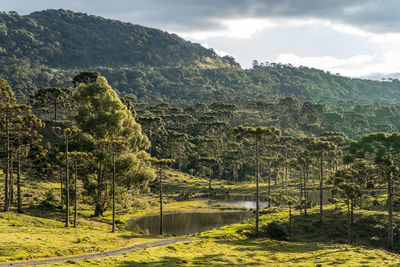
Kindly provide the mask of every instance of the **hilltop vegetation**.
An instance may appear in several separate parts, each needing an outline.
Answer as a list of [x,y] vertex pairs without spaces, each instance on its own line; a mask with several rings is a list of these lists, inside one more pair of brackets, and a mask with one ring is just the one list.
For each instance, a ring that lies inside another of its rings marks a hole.
[[0,76],[8,80],[20,99],[40,88],[51,86],[70,86],[70,78],[83,70],[96,70],[103,74],[114,88],[122,94],[135,94],[139,99],[154,103],[165,101],[183,106],[199,101],[232,101],[237,103],[244,99],[255,99],[264,98],[275,99],[291,95],[300,99],[311,99],[336,104],[338,100],[352,101],[360,103],[372,103],[376,101],[393,104],[399,102],[400,82],[397,80],[382,82],[348,78],[318,70],[304,67],[295,68],[289,65],[269,64],[247,70],[241,69],[232,57],[220,57],[212,50],[184,40],[177,36],[159,30],[85,14],[62,10],[47,10],[24,16],[14,13],[0,13]]

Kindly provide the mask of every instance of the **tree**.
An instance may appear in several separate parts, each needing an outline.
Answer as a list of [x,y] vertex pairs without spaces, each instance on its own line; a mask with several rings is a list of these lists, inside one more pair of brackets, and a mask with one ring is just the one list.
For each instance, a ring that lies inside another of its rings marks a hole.
[[40,89],[35,93],[31,96],[31,100],[33,108],[37,110],[41,114],[49,114],[53,113],[53,120],[56,121],[59,117],[59,109],[62,108],[65,114],[69,114],[66,110],[70,111],[73,106],[72,100],[72,91],[68,88],[50,87],[48,88],[44,88]]
[[218,164],[219,161],[216,158],[212,157],[203,157],[198,160],[198,162],[199,164],[205,166],[209,171],[208,176],[209,183],[208,188],[211,192],[212,188],[212,167],[217,164]]
[[149,153],[151,157],[152,154],[152,149],[154,141],[155,141],[153,137],[157,132],[158,131],[165,132],[164,125],[164,124],[161,118],[156,116],[142,116],[138,117],[138,119],[139,124],[140,123],[142,127],[144,132],[146,133],[150,140]]
[[173,160],[171,159],[163,159],[151,158],[152,165],[153,164],[156,168],[158,173],[159,179],[159,193],[160,213],[160,232],[159,230],[160,235],[163,235],[163,184],[162,180],[163,170],[169,165],[173,163]]
[[30,148],[36,146],[37,148],[42,140],[42,136],[35,129],[43,127],[42,123],[32,112],[30,106],[22,105],[19,111],[22,112],[18,115],[19,123],[15,125],[14,130],[14,140],[13,145],[16,156],[17,166],[17,209],[18,213],[22,213],[22,204],[21,181],[21,161],[23,156],[28,154]]
[[14,105],[16,101],[13,92],[11,88],[6,80],[0,78],[0,116],[1,114],[0,121],[2,129],[4,129],[5,133],[5,140],[6,138],[5,144],[6,160],[5,183],[5,203],[4,210],[9,212],[9,183],[10,161],[10,135],[11,119],[15,116],[12,116],[13,111],[16,107]]
[[105,192],[106,175],[111,173],[107,172],[107,167],[112,164],[106,156],[106,151],[95,144],[102,139],[115,140],[123,140],[127,142],[127,146],[124,154],[120,155],[121,167],[118,171],[122,174],[121,181],[124,181],[125,187],[129,186],[135,183],[145,182],[154,175],[145,163],[147,155],[144,150],[148,148],[150,144],[147,137],[143,134],[140,125],[136,122],[131,113],[121,101],[114,90],[109,86],[105,78],[96,73],[88,72],[84,72],[74,77],[74,83],[76,90],[74,97],[77,103],[78,115],[75,117],[77,124],[84,134],[85,152],[92,152],[98,160],[94,165],[92,169],[93,174],[97,177],[96,181],[92,181],[90,175],[86,177],[86,185],[95,203],[95,209],[94,216],[100,216],[104,213],[106,203]]
[[260,235],[259,234],[259,176],[260,168],[259,164],[261,155],[261,146],[267,142],[271,142],[276,139],[280,137],[281,133],[277,128],[273,127],[246,127],[240,126],[233,129],[232,132],[237,138],[248,141],[252,145],[254,150],[255,166],[256,190],[256,226],[255,224],[256,236]]
[[113,213],[112,226],[112,231],[114,234],[115,230],[115,217],[116,205],[115,200],[116,178],[116,159],[117,153],[121,152],[124,148],[128,146],[128,142],[121,140],[114,140],[102,139],[97,142],[97,145],[103,147],[105,151],[108,151],[112,156],[112,204],[113,210],[112,215]]
[[301,203],[304,204],[304,215],[307,215],[308,199],[307,185],[309,178],[310,166],[312,163],[312,156],[310,152],[306,149],[304,149],[300,154],[297,159],[298,163],[299,163],[303,170],[303,185],[302,187],[303,195],[300,195],[300,198],[304,198],[305,199],[301,199]]
[[4,104],[6,103],[13,104],[17,101],[16,100],[14,96],[14,93],[12,89],[8,83],[5,79],[0,78],[0,103]]
[[375,156],[375,165],[384,173],[385,177],[385,181],[387,185],[387,196],[388,218],[388,249],[393,249],[393,174],[395,169],[394,164],[395,156],[400,154],[400,136],[396,133],[391,134],[381,133],[375,133],[364,136],[358,143],[358,147],[359,145],[364,152]]
[[[4,103],[0,103],[0,128],[3,130],[0,134],[1,139],[5,140],[6,163],[5,180],[5,205],[4,210],[9,211],[13,196],[13,188],[14,182],[12,178],[11,166],[14,158],[16,158],[17,164],[17,178],[18,212],[22,212],[21,181],[20,169],[21,157],[23,153],[23,150],[27,149],[30,145],[39,142],[41,137],[34,129],[42,126],[41,121],[31,112],[31,108],[27,105]],[[7,100],[12,103],[14,99]]]
[[59,127],[53,127],[53,131],[58,135],[62,137],[65,141],[65,167],[66,187],[66,195],[65,199],[66,209],[65,227],[69,227],[70,222],[69,213],[70,207],[69,209],[70,199],[70,191],[69,193],[70,187],[69,166],[69,144],[70,140],[80,132],[80,130],[76,128],[66,128],[63,130]]
[[289,241],[292,241],[292,224],[293,226],[292,219],[292,207],[296,202],[297,201],[295,197],[292,196],[281,191],[282,192],[278,192],[271,196],[271,199],[274,204],[278,206],[287,205],[289,209]]
[[262,159],[265,163],[266,161],[268,172],[267,170],[267,174],[268,178],[267,177],[268,183],[267,195],[268,203],[268,207],[272,206],[271,205],[271,200],[270,202],[271,196],[271,177],[272,173],[271,168],[272,168],[272,164],[277,161],[277,158],[275,157],[262,157]]
[[[354,224],[354,208],[357,198],[361,198],[363,194],[363,189],[368,185],[362,186],[368,182],[367,177],[365,170],[365,166],[363,164],[359,164],[348,169],[338,170],[335,174],[331,179],[330,183],[333,185],[332,192],[334,195],[338,195],[345,198],[347,202],[350,207],[348,216],[349,220],[349,242],[352,243],[354,242],[354,236],[353,232]],[[370,188],[374,184],[368,184]]]
[[75,152],[70,152],[68,153],[73,163],[74,169],[74,223],[73,227],[76,228],[77,226],[77,221],[78,201],[78,190],[77,186],[78,180],[78,165],[92,157],[91,153],[80,152],[76,152],[74,151]]
[[331,142],[327,141],[321,141],[317,140],[310,143],[307,147],[308,151],[309,149],[318,160],[319,158],[320,178],[320,221],[322,224],[323,220],[323,197],[324,175],[324,161],[326,153],[335,149],[336,146]]

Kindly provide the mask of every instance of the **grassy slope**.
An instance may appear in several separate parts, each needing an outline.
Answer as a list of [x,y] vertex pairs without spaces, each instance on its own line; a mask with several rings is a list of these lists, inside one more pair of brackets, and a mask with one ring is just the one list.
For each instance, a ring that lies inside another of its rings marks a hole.
[[[154,266],[198,266],[241,265],[245,266],[252,265],[285,266],[291,265],[312,266],[327,266],[334,265],[357,266],[376,266],[400,264],[400,256],[381,249],[368,246],[354,246],[326,241],[328,237],[339,228],[343,232],[343,221],[333,222],[343,210],[333,206],[327,207],[326,217],[328,222],[322,228],[311,226],[316,232],[312,234],[295,229],[294,242],[272,240],[265,238],[254,239],[238,233],[252,231],[254,220],[247,222],[227,226],[196,235],[197,238],[203,238],[199,241],[179,243],[164,247],[150,248],[145,250],[109,258],[84,262],[70,262],[79,266],[144,266],[150,264]],[[287,222],[287,212],[283,212],[267,214],[261,217],[261,224],[264,225],[273,220]],[[294,222],[301,225],[305,221],[309,223],[318,220],[318,209],[313,209],[309,217],[302,222],[302,217],[296,215]],[[320,234],[317,229],[325,231],[326,236]],[[359,232],[370,231],[366,229],[359,229]],[[360,224],[361,228],[366,226]]]
[[[164,247],[150,248],[145,250],[108,258],[68,264],[110,266],[144,265],[148,263],[161,266],[194,265],[257,265],[261,264],[284,265],[330,265],[334,264],[363,265],[400,264],[400,257],[381,249],[385,244],[385,213],[380,211],[356,211],[356,234],[358,246],[340,244],[346,241],[347,235],[345,207],[331,205],[326,207],[326,223],[322,226],[318,224],[318,209],[311,209],[309,217],[300,216],[295,211],[293,243],[262,238],[258,239],[248,238],[244,233],[253,230],[254,218],[247,222],[227,226],[193,236],[204,240],[187,243],[180,243]],[[157,237],[142,236],[121,230],[116,234],[111,234],[108,222],[111,217],[109,212],[100,220],[89,218],[91,207],[82,205],[83,209],[80,216],[78,229],[64,229],[62,211],[44,212],[37,209],[28,209],[25,215],[0,213],[0,238],[9,242],[0,244],[0,262],[9,261],[23,261],[33,259],[90,253],[128,246],[134,244],[154,241]],[[179,202],[174,201],[183,192],[191,192],[195,195],[200,196],[205,193],[208,185],[207,180],[168,171],[165,189],[168,195],[165,210],[210,209],[198,200],[190,200]],[[254,192],[254,186],[249,183],[234,185],[224,182],[214,181],[214,188],[219,193],[234,193],[247,194]],[[41,199],[44,192],[48,190],[58,190],[57,183],[37,182],[24,189],[29,194],[36,194],[30,198]],[[157,194],[150,193],[143,197],[150,203],[144,211],[139,209],[129,214],[121,214],[117,219],[122,220],[128,217],[158,211]],[[275,210],[261,217],[261,226],[273,220],[287,223],[287,210]],[[371,236],[378,237],[370,240]]]

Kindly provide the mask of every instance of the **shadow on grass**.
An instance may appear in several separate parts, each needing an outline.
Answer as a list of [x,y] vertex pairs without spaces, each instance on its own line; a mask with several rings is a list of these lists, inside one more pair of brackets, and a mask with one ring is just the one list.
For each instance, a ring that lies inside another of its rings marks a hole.
[[[191,266],[195,265],[202,266],[249,266],[249,264],[238,264],[231,261],[225,258],[224,259],[225,254],[213,254],[211,255],[205,255],[200,257],[196,257],[189,260],[188,261],[177,257],[162,257],[160,260],[156,261],[137,262],[131,261],[126,261],[117,266],[125,267],[132,266],[187,266],[187,265]],[[262,261],[256,260],[252,265],[256,265],[258,266],[262,265]]]

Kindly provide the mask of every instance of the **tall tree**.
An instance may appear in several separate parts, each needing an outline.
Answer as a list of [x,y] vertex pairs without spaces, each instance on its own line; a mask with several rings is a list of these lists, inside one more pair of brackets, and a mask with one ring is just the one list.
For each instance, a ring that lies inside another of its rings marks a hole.
[[[97,157],[98,161],[93,167],[93,171],[97,177],[96,181],[89,180],[90,176],[86,180],[86,185],[92,188],[92,186],[96,188],[95,192],[90,191],[95,203],[95,216],[100,216],[104,213],[106,203],[104,194],[107,171],[106,167],[111,165],[106,156],[106,152],[94,144],[102,139],[117,140],[123,140],[127,142],[126,153],[121,155],[121,159],[124,163],[123,167],[118,171],[124,174],[121,179],[127,187],[133,183],[145,182],[154,175],[144,162],[147,156],[144,150],[148,148],[149,144],[148,138],[143,134],[140,125],[136,122],[128,108],[121,101],[114,90],[109,86],[105,78],[96,73],[90,72],[84,72],[74,77],[74,83],[76,90],[74,97],[77,103],[78,114],[75,119],[78,125],[84,134],[87,145],[86,152],[91,152]],[[124,181],[125,177],[129,177],[130,181]]]
[[69,143],[71,139],[77,135],[80,131],[79,129],[75,128],[66,128],[62,130],[60,127],[53,127],[53,131],[64,139],[65,143],[65,176],[66,186],[65,184],[66,192],[65,202],[66,206],[65,223],[65,227],[69,227],[70,221],[70,213],[69,215],[70,209],[70,185],[69,164]]
[[70,155],[68,155],[72,162],[74,171],[74,223],[73,227],[75,228],[77,227],[78,209],[78,185],[77,187],[78,181],[78,169],[79,165],[83,165],[81,164],[92,157],[92,153],[78,152],[75,151],[67,153]]
[[0,113],[1,117],[0,118],[1,126],[4,131],[5,138],[5,151],[6,157],[5,180],[5,205],[4,210],[9,212],[9,184],[10,162],[10,135],[11,119],[15,116],[12,116],[13,111],[16,107],[14,105],[16,101],[14,94],[11,88],[6,80],[0,78]]
[[39,114],[43,115],[52,114],[53,120],[56,121],[61,116],[59,116],[61,108],[64,114],[70,115],[70,111],[73,106],[72,91],[68,88],[51,87],[45,88],[40,89],[32,95],[30,101],[33,107]]
[[319,161],[320,175],[320,182],[319,186],[320,192],[320,221],[322,224],[323,220],[323,199],[324,177],[324,162],[326,153],[335,149],[336,146],[331,142],[327,141],[323,141],[317,140],[310,143],[307,147],[307,149],[310,150]]
[[163,235],[163,180],[162,182],[163,174],[163,170],[174,161],[171,159],[163,159],[151,158],[151,161],[157,170],[157,171],[159,178],[159,193],[160,213],[160,226],[159,231],[160,235]]
[[388,218],[388,249],[393,249],[393,179],[395,167],[394,166],[395,156],[400,154],[400,136],[396,133],[391,134],[379,133],[373,133],[365,136],[360,140],[358,144],[362,149],[366,153],[372,154],[375,158],[375,164],[381,171],[385,176],[385,181],[387,185],[387,196]]
[[255,224],[256,236],[260,235],[259,234],[259,184],[260,164],[261,151],[262,145],[265,145],[265,143],[271,142],[280,137],[281,133],[277,128],[273,127],[247,127],[239,126],[232,130],[233,134],[238,138],[243,140],[244,139],[250,143],[253,147],[255,162],[255,167],[256,189],[256,226]]
[[97,146],[101,146],[105,149],[104,150],[111,154],[112,160],[112,205],[113,209],[112,213],[113,217],[112,222],[112,231],[114,234],[116,228],[115,221],[116,205],[115,201],[116,179],[116,158],[120,153],[123,149],[129,145],[126,141],[122,140],[116,140],[102,139],[97,142]]

